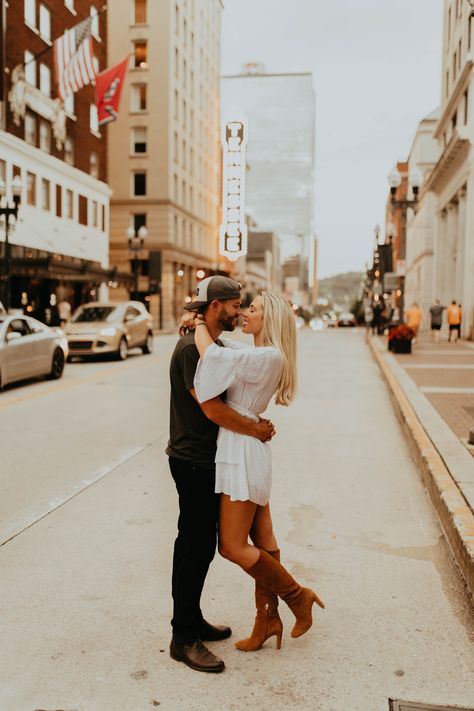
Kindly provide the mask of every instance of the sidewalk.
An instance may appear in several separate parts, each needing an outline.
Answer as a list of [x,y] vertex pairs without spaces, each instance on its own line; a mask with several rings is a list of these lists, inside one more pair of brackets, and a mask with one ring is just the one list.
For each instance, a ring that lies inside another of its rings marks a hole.
[[468,441],[470,429],[474,428],[474,344],[465,341],[449,342],[445,339],[436,344],[428,333],[421,333],[410,354],[393,354],[388,351],[386,337],[369,338],[369,344],[383,372],[395,401],[397,410],[409,435],[425,483],[442,523],[444,532],[470,591],[474,597],[474,448]]

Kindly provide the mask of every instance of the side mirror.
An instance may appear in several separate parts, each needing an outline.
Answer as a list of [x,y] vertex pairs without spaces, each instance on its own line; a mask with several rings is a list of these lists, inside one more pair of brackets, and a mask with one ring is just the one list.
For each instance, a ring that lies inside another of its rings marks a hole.
[[22,334],[14,331],[14,332],[7,333],[6,338],[6,340],[8,343],[12,341],[17,340],[22,338]]

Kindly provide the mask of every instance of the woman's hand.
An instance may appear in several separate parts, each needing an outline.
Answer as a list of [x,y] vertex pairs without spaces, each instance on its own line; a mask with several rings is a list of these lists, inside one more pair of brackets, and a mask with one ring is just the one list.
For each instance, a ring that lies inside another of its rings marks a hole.
[[179,335],[182,336],[188,333],[189,331],[194,330],[195,326],[195,319],[198,314],[195,312],[186,312],[181,318],[179,326]]

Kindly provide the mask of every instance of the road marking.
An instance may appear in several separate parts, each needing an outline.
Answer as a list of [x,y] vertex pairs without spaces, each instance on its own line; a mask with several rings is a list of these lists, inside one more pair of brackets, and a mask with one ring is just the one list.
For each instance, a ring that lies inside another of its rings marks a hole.
[[43,513],[25,520],[20,524],[21,528],[16,530],[13,526],[1,533],[0,547],[6,544],[64,505],[72,500],[92,486],[106,477],[153,445],[165,436],[162,432],[155,440],[142,445],[138,445],[129,449],[114,459],[108,464],[101,467],[88,478],[72,484],[70,490],[52,499],[48,503],[48,509]]
[[44,396],[65,391],[86,383],[92,382],[98,378],[109,377],[120,374],[127,370],[135,368],[141,368],[145,366],[150,365],[157,359],[155,358],[142,360],[137,358],[136,362],[135,360],[121,364],[120,371],[116,368],[105,368],[95,372],[93,375],[75,380],[71,381],[67,381],[60,385],[53,385],[45,389],[37,390],[29,394],[8,399],[0,401],[0,408],[18,404]]
[[455,394],[474,394],[474,387],[453,387],[431,386],[423,386],[419,388],[422,392],[427,393],[436,394],[434,393]]

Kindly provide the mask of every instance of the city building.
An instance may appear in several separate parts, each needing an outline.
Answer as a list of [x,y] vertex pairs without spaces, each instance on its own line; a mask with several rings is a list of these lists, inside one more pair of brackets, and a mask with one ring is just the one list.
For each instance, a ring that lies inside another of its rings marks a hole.
[[248,124],[246,195],[246,212],[259,231],[275,233],[280,242],[281,256],[283,260],[298,254],[306,261],[307,281],[312,289],[315,263],[313,217],[315,118],[315,100],[312,73],[280,74],[267,74],[261,64],[244,65],[242,74],[222,77],[222,113],[224,117],[238,111],[246,117]]
[[[183,301],[191,299],[197,279],[219,268],[218,249],[221,195],[220,89],[219,85],[221,0],[164,0],[160,3],[149,0],[133,0],[129,2],[110,3],[108,13],[108,54],[110,67],[131,53],[119,119],[108,127],[108,155],[109,183],[114,192],[111,201],[111,262],[120,270],[135,271],[136,297],[146,302],[158,327],[173,327],[181,314]],[[119,287],[111,291],[111,299],[127,298],[128,291]],[[140,228],[143,238],[134,252],[130,249]]]
[[[88,85],[67,97],[65,103],[57,98],[54,83],[54,40],[83,19],[91,17],[95,67],[97,71],[105,68],[107,47],[105,12],[99,12],[99,3],[88,0],[69,0],[9,2],[2,0],[2,64],[0,152],[0,178],[6,185],[7,197],[11,198],[13,177],[20,176],[23,185],[18,219],[8,232],[11,246],[10,283],[11,306],[24,309],[41,317],[58,300],[66,298],[74,305],[106,294],[106,282],[119,277],[108,269],[109,188],[106,183],[107,174],[105,132],[98,128],[94,86]],[[8,268],[5,256],[5,223],[0,230],[3,269]]]
[[[405,290],[405,305],[408,306],[415,301],[423,312],[422,328],[430,328],[429,309],[436,297],[434,290],[434,255],[436,220],[437,201],[434,193],[422,187],[419,194],[417,211],[410,211],[407,221],[406,267]],[[408,158],[408,173],[417,167],[426,179],[430,175],[439,157],[440,147],[434,136],[440,113],[436,110],[420,122]]]
[[472,149],[474,138],[474,82],[473,31],[470,4],[459,0],[444,0],[442,79],[442,91],[440,111],[434,135],[439,144],[440,155],[422,189],[426,199],[428,193],[434,194],[436,201],[436,219],[434,241],[434,263],[433,296],[447,306],[454,298],[463,306],[462,334],[470,339],[474,337],[474,160]]

